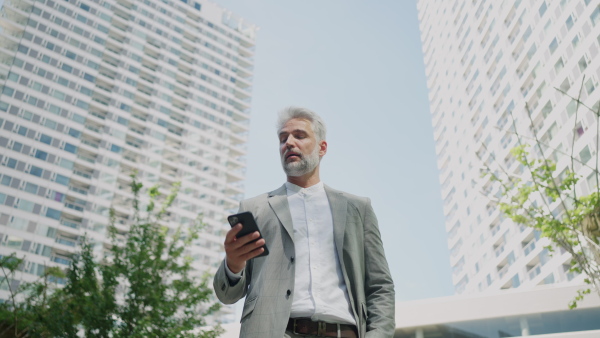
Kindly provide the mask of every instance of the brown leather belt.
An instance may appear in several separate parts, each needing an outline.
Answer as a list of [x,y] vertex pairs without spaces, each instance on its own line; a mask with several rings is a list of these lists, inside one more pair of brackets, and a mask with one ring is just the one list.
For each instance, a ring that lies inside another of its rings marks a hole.
[[308,335],[327,337],[338,337],[338,329],[340,334],[339,337],[348,338],[358,338],[358,332],[356,326],[345,324],[335,324],[318,321],[313,321],[308,318],[290,318],[287,325],[287,330],[295,334]]

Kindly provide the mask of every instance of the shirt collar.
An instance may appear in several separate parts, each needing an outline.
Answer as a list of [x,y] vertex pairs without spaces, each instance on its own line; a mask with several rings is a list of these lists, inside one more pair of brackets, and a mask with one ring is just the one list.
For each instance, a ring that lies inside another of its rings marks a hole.
[[316,184],[306,188],[303,188],[294,184],[289,182],[285,182],[285,184],[287,191],[288,196],[291,195],[298,193],[302,193],[308,195],[312,195],[316,193],[324,190],[324,185],[322,181],[320,181],[320,182]]

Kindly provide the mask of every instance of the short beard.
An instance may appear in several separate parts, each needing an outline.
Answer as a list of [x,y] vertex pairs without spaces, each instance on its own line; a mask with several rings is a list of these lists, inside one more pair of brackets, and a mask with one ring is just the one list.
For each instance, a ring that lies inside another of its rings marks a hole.
[[286,159],[283,155],[281,159],[283,169],[287,176],[292,177],[297,177],[302,176],[313,171],[319,164],[320,160],[319,155],[319,146],[315,144],[315,148],[313,152],[307,155],[301,154],[301,158],[300,161],[286,163]]

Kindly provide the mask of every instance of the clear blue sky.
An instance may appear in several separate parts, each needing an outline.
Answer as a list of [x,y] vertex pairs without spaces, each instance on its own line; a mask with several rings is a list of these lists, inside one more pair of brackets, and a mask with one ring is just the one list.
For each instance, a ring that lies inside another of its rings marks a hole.
[[395,283],[397,301],[445,296],[453,293],[443,215],[416,6],[413,1],[363,1],[323,0],[293,1],[271,0],[213,0],[219,5],[259,26],[255,59],[251,127],[248,146],[246,196],[250,197],[279,187],[285,180],[279,161],[275,126],[276,112],[287,105],[305,106],[319,113],[328,125],[328,153],[321,162],[321,179],[334,188],[371,198],[379,222],[385,249]]

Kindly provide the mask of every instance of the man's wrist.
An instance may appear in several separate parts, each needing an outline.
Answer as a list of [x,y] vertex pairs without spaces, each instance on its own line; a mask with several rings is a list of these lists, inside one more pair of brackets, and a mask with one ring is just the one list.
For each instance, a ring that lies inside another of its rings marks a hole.
[[227,262],[225,262],[225,271],[228,278],[231,283],[231,284],[235,284],[242,278],[244,270],[244,268],[242,268],[239,272],[235,273],[232,271],[231,270]]

